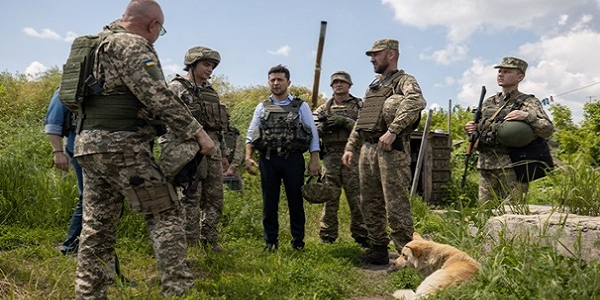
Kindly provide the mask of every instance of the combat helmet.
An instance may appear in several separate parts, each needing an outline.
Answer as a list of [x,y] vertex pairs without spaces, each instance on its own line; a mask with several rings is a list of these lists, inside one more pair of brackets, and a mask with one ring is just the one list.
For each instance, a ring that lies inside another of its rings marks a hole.
[[324,203],[331,200],[339,199],[341,194],[341,190],[336,188],[329,184],[325,183],[321,181],[321,177],[318,178],[316,182],[311,182],[314,177],[315,176],[311,176],[307,181],[301,188],[302,195],[305,200],[313,204],[317,204]]
[[206,60],[210,61],[214,63],[214,68],[216,68],[220,62],[221,58],[219,52],[210,48],[201,46],[197,46],[189,49],[186,53],[184,57],[184,71],[188,71],[190,65],[192,65],[196,62],[202,60]]
[[536,139],[536,135],[534,131],[530,125],[525,122],[521,121],[505,121],[498,126],[497,133],[497,139],[500,144],[507,147],[516,148],[523,147],[527,145]]
[[159,160],[159,164],[169,181],[173,181],[175,178],[180,176],[185,167],[189,167],[190,162],[193,162],[200,149],[200,148],[196,140],[192,139],[181,141],[180,139],[166,140],[161,139],[159,142],[161,149]]

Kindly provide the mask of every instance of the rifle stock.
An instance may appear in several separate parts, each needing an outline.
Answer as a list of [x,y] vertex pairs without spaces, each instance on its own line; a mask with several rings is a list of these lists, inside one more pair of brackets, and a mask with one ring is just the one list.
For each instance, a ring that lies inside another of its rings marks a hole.
[[[479,140],[479,133],[480,132],[476,131],[469,135],[469,141],[466,148],[465,159],[465,166],[461,182],[461,188],[463,188],[466,182],[466,178],[468,170],[468,164],[471,156],[474,151],[476,151]],[[477,124],[479,123],[482,116],[482,112],[481,110],[483,101],[485,97],[486,91],[485,86],[482,86],[478,106],[473,119],[474,123]]]
[[321,63],[324,44],[327,22],[325,21],[321,21],[319,38],[317,52],[316,56],[315,71],[313,82],[313,86],[311,102],[311,107],[312,109],[316,108],[318,99],[319,87],[320,76],[321,70]]

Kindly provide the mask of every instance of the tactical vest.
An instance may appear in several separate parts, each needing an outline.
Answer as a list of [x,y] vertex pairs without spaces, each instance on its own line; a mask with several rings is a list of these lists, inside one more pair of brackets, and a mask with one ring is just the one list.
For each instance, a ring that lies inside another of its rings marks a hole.
[[263,102],[264,110],[260,118],[260,124],[253,132],[251,143],[256,150],[264,152],[269,152],[275,149],[280,156],[289,152],[305,152],[309,149],[312,138],[312,130],[309,126],[301,122],[299,113],[303,100],[299,98],[294,98],[290,104],[280,106],[273,103],[270,99]]
[[358,118],[356,125],[356,129],[363,138],[377,139],[387,131],[387,127],[382,116],[384,104],[387,98],[394,94],[402,94],[402,90],[396,90],[399,83],[405,76],[404,71],[399,70],[389,78],[373,82],[369,87],[365,95],[364,106],[360,112]]
[[223,136],[226,148],[228,149],[229,153],[227,157],[227,158],[230,164],[233,160],[235,152],[237,149],[237,142],[239,138],[240,134],[240,132],[237,128],[229,126],[228,130],[227,130],[223,132]]
[[[326,104],[323,116],[328,118],[334,115],[339,115],[357,121],[359,112],[363,105],[362,99],[353,97],[347,101],[346,105],[333,105],[334,100],[330,99]],[[322,134],[321,139],[325,147],[329,148],[339,146],[343,149],[348,139],[351,131],[344,127],[340,128],[336,128]]]
[[187,79],[177,74],[173,81],[178,81],[184,86],[193,97],[193,102],[188,105],[193,115],[206,131],[215,131],[219,132],[226,129],[229,121],[229,111],[225,105],[221,104],[217,93],[211,86],[203,87],[194,85]]
[[70,52],[66,62],[63,66],[63,71],[59,93],[59,97],[62,104],[70,110],[74,112],[78,110],[80,104],[84,101],[86,97],[99,94],[103,88],[103,83],[97,81],[92,72],[94,67],[96,52],[102,42],[109,36],[117,32],[125,32],[125,30],[119,29],[110,29],[106,26],[103,31],[96,35],[86,35],[77,37],[72,43]]
[[104,82],[100,82],[93,76],[93,69],[99,65],[96,60],[97,52],[106,38],[115,33],[127,31],[120,29],[113,29],[105,28],[100,34],[77,37],[71,47],[71,51],[63,69],[63,75],[59,92],[60,102],[72,111],[77,111],[77,131],[86,130],[131,131],[136,131],[141,126],[155,126],[161,132],[163,127],[159,120],[147,120],[138,118],[138,112],[144,105],[129,91],[116,92],[112,94],[102,95]]
[[525,99],[534,96],[532,95],[520,93],[519,95],[514,98],[510,97],[506,105],[498,112],[498,110],[503,106],[489,106],[482,109],[482,121],[480,127],[480,139],[478,147],[482,150],[493,150],[499,152],[504,152],[508,153],[508,149],[499,142],[497,138],[497,131],[507,114],[514,110],[519,110],[523,105]]

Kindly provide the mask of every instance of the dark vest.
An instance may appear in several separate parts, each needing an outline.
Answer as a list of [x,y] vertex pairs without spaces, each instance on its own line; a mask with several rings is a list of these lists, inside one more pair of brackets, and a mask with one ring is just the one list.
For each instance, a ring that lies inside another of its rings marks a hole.
[[211,86],[207,87],[195,86],[187,79],[177,74],[173,80],[174,81],[178,81],[186,88],[193,98],[193,102],[188,105],[193,115],[206,131],[214,131],[219,132],[227,128],[229,120],[229,112],[226,106],[221,104],[217,93]]
[[386,132],[387,126],[384,121],[382,116],[384,103],[387,98],[394,94],[402,94],[402,90],[396,90],[398,84],[405,74],[402,70],[399,70],[389,77],[382,80],[378,80],[370,85],[365,95],[364,106],[360,112],[358,118],[356,125],[356,129],[363,138],[378,138]]
[[263,101],[264,110],[260,118],[260,125],[254,130],[252,138],[252,144],[255,149],[262,152],[274,150],[280,155],[290,152],[305,152],[309,149],[312,138],[312,132],[310,126],[302,123],[300,119],[300,108],[304,100],[295,97],[290,104],[280,106],[275,104],[270,100]]

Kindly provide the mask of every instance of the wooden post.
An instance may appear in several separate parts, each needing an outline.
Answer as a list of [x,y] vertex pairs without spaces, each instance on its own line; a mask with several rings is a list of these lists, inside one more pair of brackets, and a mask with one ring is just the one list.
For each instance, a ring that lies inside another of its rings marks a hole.
[[319,38],[317,52],[316,56],[315,71],[313,82],[313,86],[311,104],[311,108],[314,109],[317,107],[318,96],[319,92],[319,85],[321,69],[321,63],[324,44],[327,22],[325,21],[321,21]]
[[423,133],[420,147],[416,165],[415,170],[415,174],[413,175],[413,179],[410,196],[412,198],[416,192],[418,186],[422,165],[423,158],[427,149],[428,135],[430,127],[431,121],[432,109],[429,109],[428,112],[425,127]]

